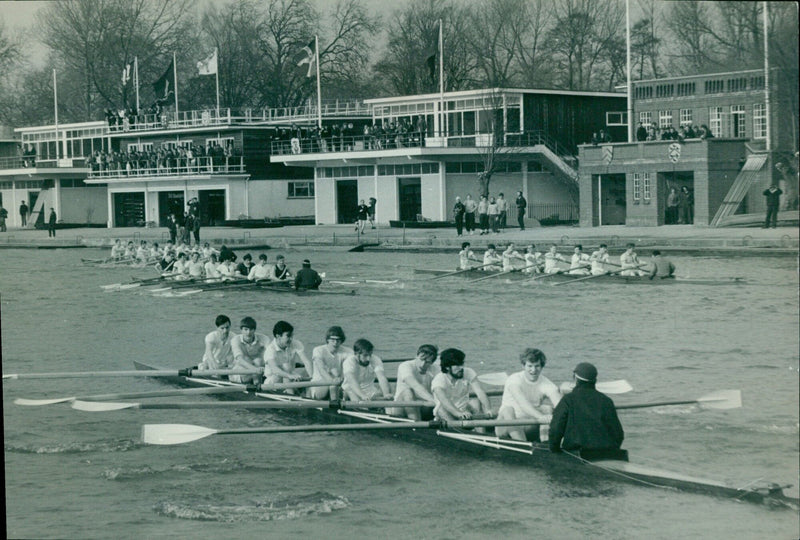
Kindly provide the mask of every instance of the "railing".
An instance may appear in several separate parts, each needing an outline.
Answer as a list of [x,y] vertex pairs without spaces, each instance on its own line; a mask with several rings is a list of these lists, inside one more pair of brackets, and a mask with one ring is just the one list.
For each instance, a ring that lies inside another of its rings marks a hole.
[[421,132],[385,133],[369,135],[316,137],[295,138],[288,140],[273,141],[271,145],[272,155],[362,151],[374,150],[379,151],[403,148],[436,147],[461,147],[484,148],[495,146],[502,148],[524,147],[543,145],[547,147],[573,168],[577,168],[578,158],[563,145],[542,131],[532,131],[528,132],[505,134],[502,141],[496,141],[493,134],[448,135],[441,136],[431,135]]
[[34,167],[35,156],[28,156],[26,157],[6,157],[0,158],[0,169],[9,169],[26,168],[30,168]]
[[116,163],[99,165],[94,162],[88,178],[121,178],[182,176],[187,175],[232,174],[242,174],[246,172],[243,157],[205,157],[168,159],[157,160],[155,164],[149,160],[141,160],[137,162]]
[[577,223],[579,220],[579,206],[568,203],[544,203],[540,204],[529,204],[527,208],[528,212],[528,217],[536,219],[544,226],[568,223]]
[[[122,133],[237,124],[260,124],[272,122],[281,122],[312,121],[318,117],[316,105],[302,105],[304,106],[277,108],[246,108],[237,110],[228,108],[184,111],[178,113],[168,112],[157,114],[141,114],[124,119],[116,118],[115,123],[108,126],[111,133]],[[372,108],[359,101],[324,101],[321,109],[323,117],[371,116]]]
[[38,168],[81,168],[86,167],[84,157],[54,159],[38,159],[34,156],[13,157],[0,158],[0,170],[5,169],[29,168],[33,169]]

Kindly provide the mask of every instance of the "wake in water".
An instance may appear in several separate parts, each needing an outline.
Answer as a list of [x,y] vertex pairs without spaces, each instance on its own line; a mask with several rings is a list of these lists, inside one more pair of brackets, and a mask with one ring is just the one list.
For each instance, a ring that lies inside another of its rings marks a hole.
[[177,476],[183,476],[188,472],[216,474],[241,473],[241,472],[257,474],[274,474],[283,472],[286,467],[260,467],[238,460],[225,459],[219,462],[203,463],[177,464],[159,467],[146,466],[108,469],[104,471],[103,476],[108,480],[120,481],[145,479],[155,476],[162,478],[173,473]]
[[350,503],[346,498],[323,492],[317,492],[312,494],[288,497],[280,499],[260,501],[256,500],[245,503],[225,505],[191,504],[166,501],[162,501],[154,505],[153,510],[158,514],[163,516],[190,520],[226,522],[224,523],[295,519],[310,515],[327,514],[350,507]]
[[115,440],[95,442],[80,442],[62,443],[51,445],[21,445],[5,444],[4,448],[6,452],[25,454],[73,454],[97,452],[105,453],[114,452],[125,452],[143,447],[145,445],[140,441],[128,439]]

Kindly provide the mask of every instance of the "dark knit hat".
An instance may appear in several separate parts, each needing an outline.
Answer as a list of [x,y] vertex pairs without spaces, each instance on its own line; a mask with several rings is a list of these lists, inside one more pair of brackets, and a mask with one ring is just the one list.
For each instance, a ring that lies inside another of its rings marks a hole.
[[596,382],[598,372],[596,368],[593,364],[586,362],[581,362],[575,367],[574,372],[575,376],[580,380],[588,382]]

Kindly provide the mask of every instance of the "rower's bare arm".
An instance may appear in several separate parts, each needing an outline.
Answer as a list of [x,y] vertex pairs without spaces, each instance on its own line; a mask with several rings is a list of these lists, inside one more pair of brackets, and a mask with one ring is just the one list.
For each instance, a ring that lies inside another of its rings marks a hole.
[[486,393],[483,389],[476,376],[476,378],[470,382],[471,389],[475,393],[477,398],[481,404],[484,412],[490,415],[493,415],[493,412],[490,401]]
[[462,411],[455,407],[448,397],[445,391],[439,388],[434,389],[434,394],[438,400],[442,408],[453,417],[459,419],[467,419],[471,418],[471,413],[468,411]]
[[403,380],[414,392],[417,397],[429,401],[433,401],[434,399],[433,395],[421,384],[420,384],[418,380],[412,376],[406,376]]
[[547,397],[551,402],[554,409],[557,406],[563,396],[556,385],[552,383],[544,392]]
[[304,366],[309,377],[313,377],[314,371],[314,364],[308,358],[303,351],[297,351],[296,354],[300,359]]
[[382,369],[376,372],[376,376],[378,380],[381,390],[386,398],[390,398],[392,395],[387,377],[385,375]]

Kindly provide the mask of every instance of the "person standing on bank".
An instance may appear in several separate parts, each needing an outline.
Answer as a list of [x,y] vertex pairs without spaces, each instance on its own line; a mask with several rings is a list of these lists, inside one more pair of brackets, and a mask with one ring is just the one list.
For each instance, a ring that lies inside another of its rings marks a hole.
[[57,216],[55,210],[51,207],[48,222],[48,237],[56,237],[56,228]]
[[563,451],[578,453],[582,459],[624,459],[625,452],[620,450],[624,437],[624,432],[612,400],[595,389],[598,371],[592,363],[582,362],[575,367],[573,374],[576,384],[575,388],[561,399],[554,409],[549,431],[549,445],[551,452],[557,453]]
[[368,219],[371,225],[371,229],[376,229],[375,224],[376,204],[377,200],[373,197],[370,197],[368,207]]
[[504,197],[504,193],[500,192],[497,199],[497,206],[499,213],[499,221],[498,225],[501,232],[504,231],[507,225],[507,214],[509,205],[507,199],[506,201]]
[[453,209],[453,213],[456,227],[457,231],[457,236],[462,236],[464,221],[465,210],[465,206],[462,202],[460,197],[457,196]]
[[763,194],[766,198],[766,204],[767,206],[765,222],[762,228],[767,228],[769,227],[776,228],[777,224],[777,218],[781,196],[783,192],[773,183],[769,188],[764,191]]
[[517,220],[521,231],[525,231],[524,223],[524,219],[527,206],[527,202],[523,195],[523,191],[518,191],[517,196],[515,202],[517,209]]
[[465,229],[467,233],[471,235],[474,234],[475,224],[475,215],[477,208],[477,204],[472,198],[470,194],[467,194],[464,202],[465,210]]
[[25,201],[22,201],[22,202],[19,208],[19,211],[21,219],[21,227],[26,227],[27,223],[27,217],[29,209]]
[[8,216],[8,214],[7,210],[0,205],[0,232],[5,232],[7,231],[6,220]]

